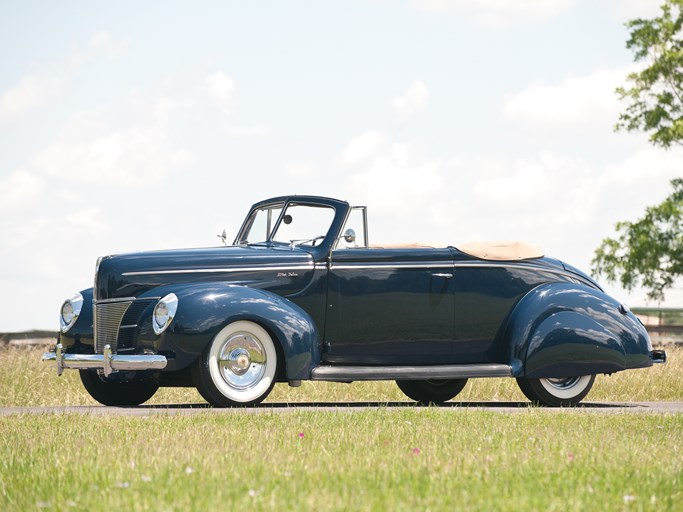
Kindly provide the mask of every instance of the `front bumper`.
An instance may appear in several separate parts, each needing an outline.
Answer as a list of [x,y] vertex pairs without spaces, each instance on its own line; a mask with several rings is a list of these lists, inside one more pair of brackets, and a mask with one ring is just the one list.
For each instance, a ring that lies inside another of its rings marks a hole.
[[50,351],[43,354],[42,361],[48,363],[56,363],[58,376],[61,375],[64,369],[102,369],[105,376],[109,376],[112,372],[122,370],[126,371],[135,370],[160,370],[166,367],[167,363],[167,357],[160,355],[124,355],[112,354],[111,348],[108,344],[104,347],[103,354],[64,354],[62,345],[58,343],[55,348],[54,352]]

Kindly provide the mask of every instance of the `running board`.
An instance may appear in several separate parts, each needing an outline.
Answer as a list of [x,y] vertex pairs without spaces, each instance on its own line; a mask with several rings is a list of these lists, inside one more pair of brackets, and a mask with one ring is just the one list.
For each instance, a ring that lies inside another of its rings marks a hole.
[[402,380],[460,379],[490,377],[512,377],[512,370],[509,365],[499,364],[476,364],[472,365],[405,366],[339,366],[325,365],[314,368],[311,375],[311,380],[344,382],[359,381]]

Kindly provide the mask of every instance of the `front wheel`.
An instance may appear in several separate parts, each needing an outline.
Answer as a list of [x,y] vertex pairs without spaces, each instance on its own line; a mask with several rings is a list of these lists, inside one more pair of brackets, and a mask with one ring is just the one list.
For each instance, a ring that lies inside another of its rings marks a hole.
[[426,405],[430,403],[440,404],[453,398],[463,389],[467,382],[467,379],[433,379],[431,380],[397,380],[396,383],[401,390],[405,395],[421,404]]
[[268,395],[274,386],[277,367],[277,351],[274,343],[267,331],[258,324],[248,321],[237,321],[226,326],[217,334],[198,359],[193,368],[193,380],[200,394],[212,405],[218,407],[227,407],[259,403]]
[[141,380],[125,382],[114,382],[103,380],[96,371],[86,370],[79,370],[80,378],[85,388],[92,398],[103,405],[112,406],[132,406],[139,405],[147,401],[155,394],[159,387],[158,382],[151,378]]
[[553,407],[568,407],[577,405],[589,392],[595,379],[595,375],[585,375],[581,376],[558,378],[544,378],[532,379],[518,378],[517,382],[524,395],[537,405],[541,405]]

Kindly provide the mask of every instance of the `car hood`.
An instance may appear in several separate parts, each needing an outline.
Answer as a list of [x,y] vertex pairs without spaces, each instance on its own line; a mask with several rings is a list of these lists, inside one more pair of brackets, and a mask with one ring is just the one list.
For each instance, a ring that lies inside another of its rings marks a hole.
[[302,248],[246,246],[223,247],[143,252],[106,256],[101,259],[97,270],[94,289],[95,300],[135,297],[159,286],[177,283],[197,282],[227,282],[271,290],[281,295],[293,294],[305,287],[312,277],[315,269],[313,257]]

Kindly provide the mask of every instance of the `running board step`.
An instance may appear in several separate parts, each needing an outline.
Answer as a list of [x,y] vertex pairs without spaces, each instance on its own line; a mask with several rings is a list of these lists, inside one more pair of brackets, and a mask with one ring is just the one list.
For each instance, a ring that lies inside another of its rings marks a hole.
[[317,367],[312,370],[311,380],[344,382],[357,381],[400,380],[460,379],[467,378],[498,377],[512,377],[512,370],[509,365],[499,364],[477,364],[475,365],[404,366],[338,366],[326,365]]

